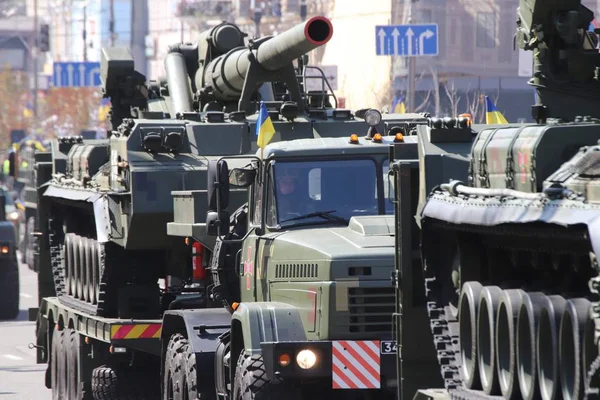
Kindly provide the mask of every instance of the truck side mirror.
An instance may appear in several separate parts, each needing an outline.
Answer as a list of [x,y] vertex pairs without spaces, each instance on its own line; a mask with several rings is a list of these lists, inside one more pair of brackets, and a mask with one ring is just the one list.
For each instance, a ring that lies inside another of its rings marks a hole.
[[229,184],[236,187],[240,187],[245,188],[249,186],[253,183],[256,178],[257,170],[253,168],[251,169],[237,168],[233,168],[229,173]]
[[15,152],[11,152],[10,154],[9,152],[9,175],[13,177],[16,177],[16,154]]
[[227,162],[223,160],[209,160],[207,175],[208,179],[207,185],[208,205],[208,210],[220,212],[222,210],[226,210],[228,206],[229,194],[229,172]]

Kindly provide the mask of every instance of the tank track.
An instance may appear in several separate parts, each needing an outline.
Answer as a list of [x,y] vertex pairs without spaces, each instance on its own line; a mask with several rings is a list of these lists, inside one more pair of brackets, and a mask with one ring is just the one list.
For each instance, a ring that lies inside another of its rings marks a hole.
[[[473,390],[466,387],[461,376],[461,354],[459,332],[459,322],[458,317],[453,315],[450,306],[439,301],[440,288],[434,272],[425,269],[425,289],[428,313],[433,340],[437,355],[441,375],[444,382],[444,387],[448,392],[451,399],[456,400],[467,400],[478,399],[501,400],[505,398],[500,395],[488,395],[481,390]],[[584,399],[600,399],[600,353],[592,362],[589,369],[583,379]],[[595,324],[595,339],[597,344],[600,336],[600,301],[591,301],[591,317]],[[600,276],[592,278],[589,283],[590,293],[597,299],[600,292]],[[462,226],[459,230],[465,229]],[[599,270],[598,265],[595,270]]]
[[438,361],[445,388],[449,393],[451,399],[456,400],[489,399],[502,400],[503,396],[489,396],[480,391],[470,390],[463,386],[463,382],[460,373],[460,358],[459,329],[458,318],[453,316],[449,306],[440,304],[436,300],[435,296],[436,290],[436,277],[425,278],[425,287],[427,299],[427,308],[430,321],[430,326],[433,337],[434,345],[436,349]]

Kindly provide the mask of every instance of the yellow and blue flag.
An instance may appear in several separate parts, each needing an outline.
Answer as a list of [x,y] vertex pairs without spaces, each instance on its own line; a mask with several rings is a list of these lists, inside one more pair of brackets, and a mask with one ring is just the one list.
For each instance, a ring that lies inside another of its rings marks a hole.
[[265,148],[272,138],[275,133],[275,129],[272,122],[265,104],[261,101],[260,109],[256,124],[257,144],[259,148]]
[[102,122],[106,120],[108,116],[110,109],[110,100],[107,98],[102,98],[100,106],[98,112],[98,120]]
[[27,103],[23,111],[23,115],[25,118],[29,118],[33,116],[33,107],[31,103],[32,102],[27,102]]
[[398,94],[396,95],[395,95],[392,101],[392,113],[401,114],[407,113],[406,112],[406,107],[404,101],[403,95],[402,94]]
[[496,106],[486,94],[485,98],[486,104],[486,124],[508,124],[508,122],[503,115],[497,108]]

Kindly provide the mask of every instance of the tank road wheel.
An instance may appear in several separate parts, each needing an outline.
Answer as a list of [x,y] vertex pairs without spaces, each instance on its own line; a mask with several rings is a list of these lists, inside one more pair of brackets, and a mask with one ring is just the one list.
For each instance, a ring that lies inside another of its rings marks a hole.
[[86,259],[85,268],[86,271],[85,276],[85,282],[84,286],[85,296],[85,300],[93,304],[95,299],[94,296],[93,275],[93,250],[95,247],[93,239],[88,238],[84,238],[85,244],[85,261]]
[[66,366],[67,366],[64,342],[64,332],[54,328],[52,336],[52,345],[50,359],[51,376],[52,398],[54,400],[66,399],[66,381],[67,373]]
[[97,248],[95,240],[89,238],[89,243],[88,254],[89,258],[88,265],[88,290],[91,304],[97,304],[96,288],[98,284],[99,277],[98,276],[98,271]]
[[96,277],[95,284],[95,298],[98,303],[100,299],[100,284],[103,270],[102,272],[101,268],[102,262],[101,256],[102,258],[102,248],[101,244],[97,241],[95,241],[95,260],[94,269]]
[[89,300],[89,294],[87,288],[87,279],[88,259],[87,255],[88,251],[88,243],[89,239],[85,237],[81,237],[81,257],[80,259],[82,262],[80,269],[80,280],[79,278],[80,289],[78,287],[78,292],[80,291],[80,299],[86,302],[90,301]]
[[262,355],[246,356],[243,349],[239,356],[235,374],[233,400],[273,400],[277,399],[296,400],[300,400],[302,397],[299,390],[279,379],[274,379],[270,380],[267,378]]
[[18,261],[15,259],[11,259],[0,262],[0,320],[11,320],[17,318],[19,311],[19,280]]
[[80,271],[82,266],[81,253],[81,239],[78,235],[74,235],[73,240],[73,255],[74,257],[72,281],[72,296],[75,298],[80,299]]
[[73,265],[74,261],[73,246],[73,236],[70,232],[65,235],[63,250],[64,252],[64,269],[63,269],[65,277],[65,290],[67,295],[73,295]]

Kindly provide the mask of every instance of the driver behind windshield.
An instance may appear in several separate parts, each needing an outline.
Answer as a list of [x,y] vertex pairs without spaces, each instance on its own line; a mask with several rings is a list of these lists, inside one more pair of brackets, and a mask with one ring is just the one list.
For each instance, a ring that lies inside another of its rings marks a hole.
[[277,205],[279,220],[282,221],[303,214],[307,211],[307,206],[308,198],[302,195],[298,189],[298,171],[289,168],[285,168],[276,172],[277,200]]

